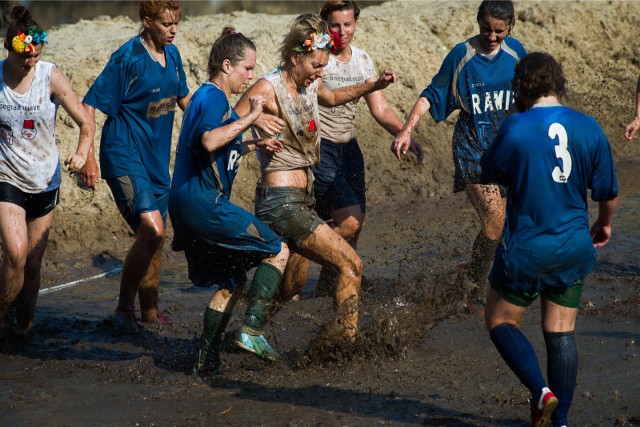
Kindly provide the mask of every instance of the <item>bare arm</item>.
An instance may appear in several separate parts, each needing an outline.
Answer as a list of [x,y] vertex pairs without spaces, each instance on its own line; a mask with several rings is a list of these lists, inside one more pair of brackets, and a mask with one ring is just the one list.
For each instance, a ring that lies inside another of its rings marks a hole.
[[[364,96],[365,100],[372,115],[377,122],[394,137],[399,133],[402,126],[402,122],[396,113],[391,107],[387,101],[382,91],[375,91]],[[409,150],[416,156],[418,164],[422,162],[425,155],[422,145],[411,138]],[[390,150],[399,156],[394,149],[395,147],[393,143]]]
[[637,82],[636,93],[636,110],[634,119],[626,126],[625,131],[625,136],[628,141],[636,138],[636,133],[640,127],[640,77]]
[[329,90],[320,82],[318,90],[318,102],[322,105],[328,107],[332,107],[341,105],[359,98],[374,91],[386,88],[390,84],[398,81],[397,75],[392,71],[388,70],[384,70],[378,78],[374,81],[370,81],[357,85],[348,86],[333,90]]
[[190,93],[187,94],[187,95],[177,100],[177,103],[180,109],[184,111],[186,108],[191,98],[192,94]]
[[409,148],[411,144],[411,133],[413,129],[419,121],[429,110],[431,106],[426,97],[419,97],[409,114],[407,119],[393,141],[393,150],[398,158],[400,158],[402,154],[406,154],[406,152]]
[[59,102],[72,119],[80,128],[78,144],[75,154],[70,154],[65,161],[66,164],[71,172],[78,172],[83,167],[92,148],[95,132],[95,123],[93,119],[87,112],[73,90],[68,80],[57,67],[53,67],[51,74],[50,83],[51,93]]
[[607,201],[599,201],[599,214],[597,219],[591,228],[591,233],[593,244],[595,248],[604,246],[608,243],[611,236],[611,226],[616,207],[617,207],[618,199],[616,196],[615,198]]
[[[224,126],[218,127],[205,132],[201,135],[201,143],[204,149],[208,152],[212,152],[226,145],[233,140],[240,134],[244,132],[248,127],[252,125],[262,112],[263,106],[265,100],[263,96],[259,95],[254,95],[249,100],[249,112],[240,118]],[[243,155],[245,151],[243,148]]]

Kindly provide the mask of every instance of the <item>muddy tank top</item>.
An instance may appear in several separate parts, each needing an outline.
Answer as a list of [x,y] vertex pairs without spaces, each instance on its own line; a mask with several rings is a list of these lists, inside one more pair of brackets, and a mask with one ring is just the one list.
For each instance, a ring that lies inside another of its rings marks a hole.
[[30,87],[26,93],[20,94],[13,91],[4,83],[3,74],[4,61],[0,62],[0,181],[8,183],[27,193],[38,193],[55,189],[60,186],[60,163],[55,141],[57,104],[51,100],[50,83],[50,75],[54,65],[41,60],[35,64],[35,74]]
[[[291,95],[283,79],[280,67],[263,78],[273,85],[275,94],[281,110],[282,117],[287,124],[279,137],[285,149],[272,155],[265,155],[259,152],[257,154],[262,174],[278,171],[283,171],[313,166],[319,163],[320,149],[319,117],[317,95],[319,81],[315,81],[308,87],[302,88],[295,98]],[[254,128],[260,138],[272,137],[256,127]]]

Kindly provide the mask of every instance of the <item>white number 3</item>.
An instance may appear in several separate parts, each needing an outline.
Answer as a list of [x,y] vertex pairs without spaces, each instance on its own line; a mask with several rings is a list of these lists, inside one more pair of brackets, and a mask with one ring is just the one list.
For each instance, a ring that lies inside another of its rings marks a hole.
[[566,184],[572,170],[572,161],[571,156],[568,150],[568,137],[565,129],[560,123],[553,123],[549,128],[548,135],[552,140],[558,137],[558,145],[555,146],[555,151],[556,157],[562,160],[563,167],[556,166],[552,173],[552,177],[555,182],[563,184]]

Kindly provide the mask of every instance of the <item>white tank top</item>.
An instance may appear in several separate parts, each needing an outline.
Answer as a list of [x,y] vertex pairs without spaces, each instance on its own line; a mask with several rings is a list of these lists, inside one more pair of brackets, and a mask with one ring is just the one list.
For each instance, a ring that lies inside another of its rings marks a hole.
[[50,77],[54,64],[40,60],[35,66],[35,74],[30,87],[26,93],[20,94],[13,91],[4,83],[3,70],[6,60],[0,62],[0,181],[8,183],[27,193],[38,193],[55,189],[60,186],[60,162],[55,140],[57,103],[51,101]]
[[[317,95],[318,87],[318,80],[314,81],[309,87],[302,88],[295,98],[290,94],[279,69],[263,78],[273,85],[275,94],[281,110],[282,117],[287,124],[280,137],[284,147],[283,151],[270,155],[264,155],[258,151],[257,156],[263,174],[276,171],[283,171],[313,166],[319,163],[320,150],[319,119]],[[259,137],[269,137],[261,129],[254,127]]]
[[[330,56],[329,61],[324,70],[323,83],[326,89],[333,90],[346,86],[364,83],[367,79],[377,76],[376,70],[370,56],[363,50],[351,45],[352,54],[350,60],[346,62],[338,61],[335,55]],[[319,106],[321,125],[321,137],[336,143],[345,143],[356,137],[355,132],[355,122],[359,98],[340,106],[332,107]]]

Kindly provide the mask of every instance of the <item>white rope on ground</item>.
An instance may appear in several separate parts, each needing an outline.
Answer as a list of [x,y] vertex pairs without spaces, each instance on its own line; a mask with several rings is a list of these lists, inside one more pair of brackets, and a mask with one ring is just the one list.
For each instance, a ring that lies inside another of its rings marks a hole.
[[39,290],[39,295],[42,295],[54,292],[71,287],[72,287],[81,283],[93,280],[104,277],[112,276],[121,272],[122,268],[118,267],[106,272],[101,273],[96,275],[62,284],[42,289]]

